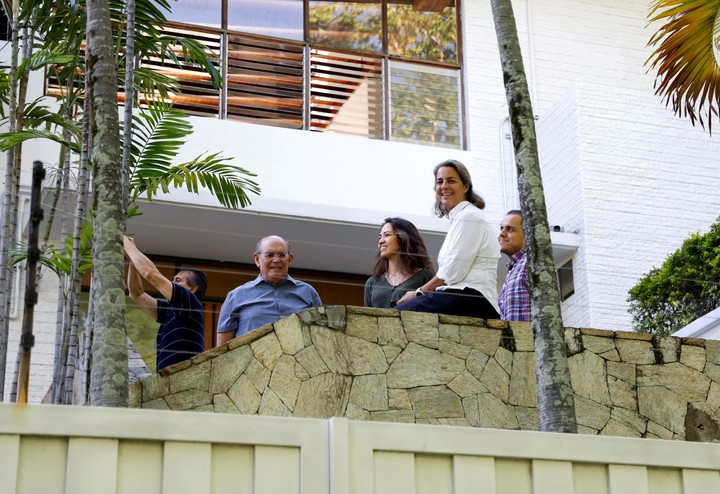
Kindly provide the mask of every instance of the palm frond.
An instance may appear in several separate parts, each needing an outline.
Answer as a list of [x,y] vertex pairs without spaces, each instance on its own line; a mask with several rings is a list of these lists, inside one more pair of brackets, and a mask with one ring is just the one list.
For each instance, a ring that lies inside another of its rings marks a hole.
[[259,186],[248,178],[256,175],[240,167],[228,163],[233,158],[223,157],[218,153],[199,156],[188,162],[178,165],[171,165],[187,137],[194,131],[183,111],[175,109],[168,103],[157,103],[151,105],[134,118],[134,124],[131,154],[132,158],[129,195],[133,200],[143,194],[150,200],[160,192],[169,192],[171,188],[183,187],[190,192],[197,193],[201,187],[209,190],[223,206],[233,209],[246,207],[250,202],[246,192],[259,193]]
[[[59,277],[70,275],[71,270],[73,238],[71,234],[66,235],[63,249],[59,249],[51,245],[46,247],[41,251],[39,259],[40,264],[53,272]],[[81,260],[77,271],[81,277],[92,265],[92,227],[90,221],[86,220],[80,234],[80,256]],[[22,243],[11,250],[11,265],[19,264],[27,259],[27,245]]]
[[150,201],[153,195],[161,191],[165,193],[169,192],[171,187],[176,188],[184,187],[187,191],[197,194],[201,188],[209,190],[223,206],[232,209],[239,209],[251,204],[248,193],[260,194],[260,189],[257,183],[245,177],[253,177],[257,175],[241,167],[228,163],[233,158],[223,157],[218,153],[207,155],[202,155],[188,162],[168,168],[165,173],[161,175],[156,173],[146,176],[145,191]]
[[76,153],[80,153],[80,145],[76,142],[70,141],[65,139],[60,135],[50,131],[34,129],[25,129],[20,131],[0,133],[0,151],[7,151],[17,145],[32,139],[49,139],[62,145],[66,146]]
[[655,48],[645,64],[657,72],[655,83],[656,94],[663,98],[667,106],[671,104],[675,114],[682,117],[689,117],[692,124],[699,122],[702,127],[711,131],[713,116],[717,117],[720,106],[720,69],[713,53],[713,37],[717,15],[720,10],[720,0],[655,0],[649,16],[650,22],[664,22],[647,44]]
[[57,112],[51,111],[50,107],[46,105],[47,99],[44,95],[26,104],[23,112],[24,128],[38,128],[44,126],[47,131],[53,126],[68,130],[72,136],[76,136],[79,140],[81,132],[77,122],[68,119]]
[[132,158],[130,182],[130,187],[141,186],[135,180],[138,176],[138,172],[146,176],[156,170],[161,173],[168,168],[169,164],[178,153],[179,149],[185,142],[185,138],[192,133],[192,128],[183,112],[173,108],[170,103],[162,102],[156,102],[141,111],[139,115],[133,116],[133,135],[131,151]]

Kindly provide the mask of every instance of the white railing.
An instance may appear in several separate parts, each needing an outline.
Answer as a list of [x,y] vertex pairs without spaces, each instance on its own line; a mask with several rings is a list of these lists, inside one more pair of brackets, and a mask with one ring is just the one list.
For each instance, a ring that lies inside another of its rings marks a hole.
[[349,421],[343,417],[326,420],[147,410],[0,404],[0,493],[95,493],[187,494],[234,493],[271,494],[452,494],[471,493],[498,494],[720,494],[720,444],[466,428],[462,427]]

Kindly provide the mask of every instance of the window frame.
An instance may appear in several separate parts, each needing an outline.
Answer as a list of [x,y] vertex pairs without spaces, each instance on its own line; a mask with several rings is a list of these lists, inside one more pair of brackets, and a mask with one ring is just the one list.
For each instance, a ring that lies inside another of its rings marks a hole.
[[[219,92],[219,100],[217,108],[217,118],[229,120],[242,120],[242,118],[234,118],[229,110],[229,99],[228,91],[234,90],[229,83],[230,70],[229,59],[229,41],[232,36],[259,39],[284,45],[301,47],[303,52],[303,82],[302,127],[292,127],[307,131],[319,131],[311,128],[312,94],[311,54],[314,49],[358,56],[378,57],[381,61],[383,94],[380,98],[382,109],[382,128],[377,135],[365,135],[366,138],[379,139],[391,142],[408,142],[393,139],[390,116],[392,111],[390,70],[393,63],[418,67],[418,71],[432,70],[434,68],[457,71],[458,121],[459,141],[454,149],[464,150],[468,149],[467,106],[463,43],[462,0],[454,0],[456,35],[457,63],[452,63],[417,59],[399,55],[393,55],[388,52],[388,0],[381,0],[382,23],[381,50],[377,52],[344,49],[311,42],[309,36],[310,0],[302,0],[303,8],[303,41],[294,40],[232,30],[228,28],[228,0],[221,0],[222,20],[219,28],[169,20],[168,27],[217,33],[220,38],[220,68],[224,83]],[[418,140],[413,144],[435,146],[431,140]],[[272,124],[257,121],[249,122],[267,126]]]

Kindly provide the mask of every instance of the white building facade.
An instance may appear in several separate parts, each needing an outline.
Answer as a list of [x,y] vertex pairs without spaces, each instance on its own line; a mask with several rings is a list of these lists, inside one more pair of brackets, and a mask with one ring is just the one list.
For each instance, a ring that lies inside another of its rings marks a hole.
[[[647,26],[647,0],[525,0],[513,2],[535,112],[549,223],[559,230],[553,237],[557,267],[572,261],[573,289],[562,302],[565,325],[630,331],[631,318],[627,311],[628,290],[653,266],[658,266],[692,232],[707,229],[720,213],[720,144],[706,132],[675,116],[653,92],[653,75],[644,65],[651,51],[645,45],[657,26]],[[476,189],[487,202],[486,215],[499,224],[506,210],[517,207],[507,110],[491,9],[486,0],[466,0],[454,3],[459,10],[462,137],[457,148],[371,138],[337,132],[313,132],[200,116],[191,117],[196,133],[183,149],[181,159],[216,150],[234,158],[234,162],[256,173],[263,194],[241,212],[224,211],[209,194],[172,193],[142,207],[145,213],[128,226],[145,252],[172,257],[248,263],[256,241],[263,235],[281,234],[291,242],[295,255],[294,267],[333,273],[367,274],[371,271],[379,226],[387,215],[409,218],[422,230],[435,255],[448,224],[432,216],[433,192],[432,167],[444,159],[455,158],[469,166]],[[52,328],[36,330],[31,401],[39,401],[48,388],[54,340]],[[24,186],[29,185],[32,160],[54,161],[57,153],[51,145],[38,142],[25,147]],[[56,294],[48,272],[36,321],[54,319]],[[13,362],[20,319],[13,319],[8,360]],[[33,89],[43,91],[39,75]]]

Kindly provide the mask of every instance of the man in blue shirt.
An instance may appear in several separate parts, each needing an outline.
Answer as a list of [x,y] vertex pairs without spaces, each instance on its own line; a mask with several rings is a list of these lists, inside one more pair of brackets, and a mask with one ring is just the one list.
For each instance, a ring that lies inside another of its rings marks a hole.
[[234,338],[293,314],[306,308],[321,306],[322,302],[316,290],[308,284],[294,279],[287,274],[293,258],[288,242],[278,236],[268,236],[258,242],[253,258],[260,271],[259,276],[254,280],[244,284],[229,292],[221,308],[217,331],[217,346],[221,345]]
[[[124,245],[125,253],[130,262],[128,270],[128,295],[160,324],[156,338],[156,372],[168,366],[188,359],[204,351],[204,308],[200,300],[204,295],[207,285],[207,278],[204,272],[192,269],[181,269],[174,277],[172,281],[165,277],[150,260],[137,247],[133,239],[124,236]],[[146,280],[167,300],[157,300],[144,291],[142,279]]]
[[530,314],[531,308],[529,290],[529,282],[526,261],[526,246],[522,222],[522,214],[520,210],[510,210],[502,221],[498,238],[501,252],[507,255],[510,259],[507,265],[509,271],[499,296],[498,303],[500,310],[500,316],[502,320],[511,321],[530,321]]

